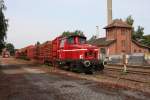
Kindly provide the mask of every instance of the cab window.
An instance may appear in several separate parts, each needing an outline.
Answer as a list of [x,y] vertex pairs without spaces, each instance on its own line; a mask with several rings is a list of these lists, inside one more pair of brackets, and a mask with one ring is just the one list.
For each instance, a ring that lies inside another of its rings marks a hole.
[[86,38],[80,37],[79,38],[79,44],[85,44],[86,42]]
[[68,41],[69,44],[74,44],[75,43],[74,38],[75,37],[69,37],[67,41]]
[[60,44],[60,48],[64,48],[65,40],[64,38],[63,40],[61,40]]

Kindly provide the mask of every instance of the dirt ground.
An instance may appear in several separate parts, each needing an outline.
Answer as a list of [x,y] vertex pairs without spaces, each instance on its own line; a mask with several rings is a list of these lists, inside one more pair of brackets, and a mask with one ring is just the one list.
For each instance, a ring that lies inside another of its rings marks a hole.
[[[142,92],[134,91],[130,91],[126,89],[123,89],[111,88],[105,85],[95,81],[91,80],[87,80],[79,77],[75,74],[69,75],[70,73],[66,75],[61,73],[66,73],[65,71],[61,71],[59,74],[60,70],[55,72],[55,71],[50,70],[50,68],[37,65],[34,65],[33,63],[25,61],[19,60],[17,60],[13,58],[6,58],[4,59],[0,58],[0,100],[149,100],[150,96],[149,95]],[[81,76],[86,77],[91,77],[85,75],[81,75]]]

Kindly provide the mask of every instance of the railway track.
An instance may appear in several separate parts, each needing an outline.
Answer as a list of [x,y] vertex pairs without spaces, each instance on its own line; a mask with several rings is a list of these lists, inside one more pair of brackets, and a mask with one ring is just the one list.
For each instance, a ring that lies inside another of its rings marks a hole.
[[[127,66],[127,72],[131,74],[135,74],[146,75],[150,75],[150,67],[134,66]],[[105,69],[107,70],[118,71],[122,72],[120,71],[123,71],[123,64],[122,66],[120,65],[116,66],[118,65],[114,66],[107,65],[109,66],[107,66],[106,64]]]
[[[134,74],[145,75],[149,75],[150,77],[150,72],[138,71],[127,69],[127,72],[130,74]],[[113,68],[104,68],[107,70],[112,71],[123,72],[123,69]]]
[[[150,84],[150,78],[148,78],[146,77],[149,77],[150,75],[150,69],[140,68],[128,68],[127,73],[125,74],[123,74],[123,67],[121,68],[117,67],[119,66],[115,66],[111,67],[113,66],[109,67],[111,66],[106,66],[104,72],[104,76],[108,77],[113,78],[116,80],[117,78],[118,82],[120,80],[127,80],[127,81],[139,83]],[[136,78],[132,77],[129,76],[138,76]],[[142,78],[146,78],[148,79],[147,80],[145,79]],[[121,73],[122,71],[122,75]]]
[[[127,67],[132,68],[145,69],[150,69],[150,66],[146,66],[138,65],[127,65]],[[107,64],[107,66],[119,67],[123,67],[123,64]]]
[[139,83],[143,83],[150,84],[150,82],[147,82],[139,80],[127,78],[122,77],[118,77],[110,75],[105,75],[108,77],[109,77],[119,80],[117,81],[121,80],[125,80],[134,82]]

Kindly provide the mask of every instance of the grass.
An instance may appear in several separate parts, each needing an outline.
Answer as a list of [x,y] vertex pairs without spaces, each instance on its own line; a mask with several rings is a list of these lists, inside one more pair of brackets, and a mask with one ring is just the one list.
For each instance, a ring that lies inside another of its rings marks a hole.
[[119,74],[121,75],[127,75],[129,72],[126,71],[125,73],[124,71]]
[[30,59],[29,58],[25,56],[22,56],[19,58],[25,60],[30,61]]

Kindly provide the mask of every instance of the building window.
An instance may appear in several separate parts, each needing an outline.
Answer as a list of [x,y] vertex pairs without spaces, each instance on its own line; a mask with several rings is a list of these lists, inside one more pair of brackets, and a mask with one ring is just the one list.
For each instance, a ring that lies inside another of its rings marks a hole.
[[134,53],[136,53],[136,49],[134,49]]
[[125,40],[122,40],[121,42],[123,49],[125,46]]
[[122,50],[122,53],[125,53],[125,50]]
[[121,35],[125,35],[127,32],[127,30],[126,29],[122,29],[121,31]]
[[100,50],[102,54],[106,54],[106,49],[105,48],[101,48]]
[[128,31],[127,29],[121,29],[121,35],[125,35],[129,32]]

